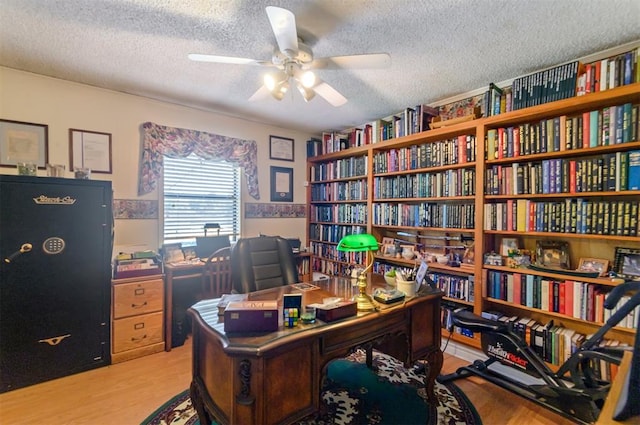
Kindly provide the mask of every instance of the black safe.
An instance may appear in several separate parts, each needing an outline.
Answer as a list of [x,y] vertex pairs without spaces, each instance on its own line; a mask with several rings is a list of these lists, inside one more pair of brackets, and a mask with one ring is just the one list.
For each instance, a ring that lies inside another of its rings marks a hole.
[[112,193],[111,182],[42,177],[0,175],[0,393],[110,364],[110,295],[111,257],[113,238]]

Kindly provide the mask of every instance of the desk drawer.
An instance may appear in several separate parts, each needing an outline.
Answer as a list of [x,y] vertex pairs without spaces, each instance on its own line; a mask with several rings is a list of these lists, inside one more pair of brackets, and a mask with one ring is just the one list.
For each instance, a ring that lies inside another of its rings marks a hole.
[[113,298],[114,302],[114,319],[163,310],[163,297],[164,288],[162,279],[154,279],[152,280],[145,280],[136,282],[119,284],[113,286],[114,296]]
[[164,341],[163,340],[163,312],[157,312],[148,314],[114,320],[113,325],[113,353],[117,353]]

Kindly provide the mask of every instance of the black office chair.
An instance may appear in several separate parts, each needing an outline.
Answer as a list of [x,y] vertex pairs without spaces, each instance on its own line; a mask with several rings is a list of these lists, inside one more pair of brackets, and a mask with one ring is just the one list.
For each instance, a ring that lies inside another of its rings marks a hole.
[[255,291],[299,282],[298,271],[290,243],[287,239],[277,236],[261,236],[250,238],[240,238],[232,249],[231,260],[233,287],[237,293],[246,293]]

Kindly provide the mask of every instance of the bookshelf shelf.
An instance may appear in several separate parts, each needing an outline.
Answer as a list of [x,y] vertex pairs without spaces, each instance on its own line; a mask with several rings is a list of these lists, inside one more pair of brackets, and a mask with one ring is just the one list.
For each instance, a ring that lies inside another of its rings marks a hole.
[[[339,237],[314,237],[315,226],[329,226],[330,231],[370,232],[381,242],[384,237],[436,254],[463,253],[461,247],[475,259],[475,264],[462,268],[430,262],[429,272],[473,281],[474,302],[446,296],[442,304],[466,307],[478,314],[487,309],[497,309],[510,315],[528,316],[542,324],[554,319],[583,334],[593,333],[599,324],[487,296],[487,274],[491,272],[518,273],[565,281],[579,279],[575,276],[481,264],[484,253],[499,252],[503,238],[517,239],[519,248],[534,252],[539,241],[563,241],[569,244],[570,265],[576,266],[581,258],[603,259],[614,265],[614,252],[617,247],[640,248],[640,190],[612,184],[614,174],[609,174],[607,184],[591,176],[600,172],[600,160],[616,158],[616,173],[620,173],[629,154],[640,150],[640,82],[569,98],[350,148],[334,145],[335,152],[308,158],[309,185],[343,183],[353,180],[366,182],[366,195],[362,199],[333,201],[313,200],[309,194],[310,211],[319,206],[333,204],[337,207],[361,208],[358,223],[347,223],[340,220],[318,221],[313,214],[309,214],[310,241],[321,251],[334,249]],[[507,186],[517,178],[517,172],[509,179],[493,181],[494,176],[505,177],[502,170],[542,169],[551,163],[570,179],[579,170],[591,168],[592,175],[579,175],[589,181],[589,186],[568,186],[577,182],[563,181],[553,190],[537,190],[539,186]],[[365,158],[366,170],[357,176],[314,181],[312,172],[320,166],[352,157]],[[629,233],[617,234],[619,220],[608,220],[609,228],[588,227],[572,228],[571,221],[577,218],[576,208],[586,208],[579,213],[583,224],[588,212],[592,226],[599,226],[598,217],[630,218],[622,224]],[[416,261],[380,255],[375,256],[374,272],[382,273],[392,267],[414,268]],[[324,253],[314,257],[326,268],[328,264],[339,264],[333,269],[342,274],[352,265],[362,266],[364,261],[342,262]],[[430,216],[445,214],[466,220],[454,227],[433,222],[423,226],[426,207]],[[595,142],[577,136],[585,129],[583,120],[587,115],[599,117]],[[506,221],[505,212],[519,205],[526,205],[527,228],[515,226],[516,216]],[[617,283],[608,279],[579,277],[580,281],[606,292]],[[524,129],[526,137],[533,128],[535,139],[524,139],[518,150],[508,144],[515,128]],[[635,331],[616,327],[613,335],[623,343],[632,342]],[[479,336],[469,337],[454,333],[452,339],[474,347],[480,348]],[[607,117],[616,119],[612,126],[629,132],[620,136],[614,132],[605,137]],[[499,219],[511,225],[494,226],[498,210],[502,214]],[[466,192],[461,191],[460,178],[463,174]],[[622,175],[615,174],[615,181],[622,182]],[[552,225],[542,220],[556,220]],[[443,329],[443,338],[450,333]]]

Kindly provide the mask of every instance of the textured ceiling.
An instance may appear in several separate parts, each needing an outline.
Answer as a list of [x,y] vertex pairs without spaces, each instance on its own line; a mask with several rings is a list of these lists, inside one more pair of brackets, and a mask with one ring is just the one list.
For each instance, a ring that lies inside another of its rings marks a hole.
[[[433,102],[612,47],[640,39],[640,2],[636,0],[414,0],[321,0],[311,1],[217,0],[0,0],[0,65],[95,86],[181,104],[274,125],[316,133],[326,130],[346,128],[397,112],[410,105]],[[270,60],[276,42],[264,8],[268,5],[283,7],[295,13],[299,37],[311,46],[316,57],[385,52],[391,55],[392,67],[380,70],[320,70],[317,74],[350,101],[337,109],[318,96],[307,104],[294,90],[279,102],[271,98],[251,102],[247,101],[260,86],[264,67],[192,62],[186,58],[189,52]]]

